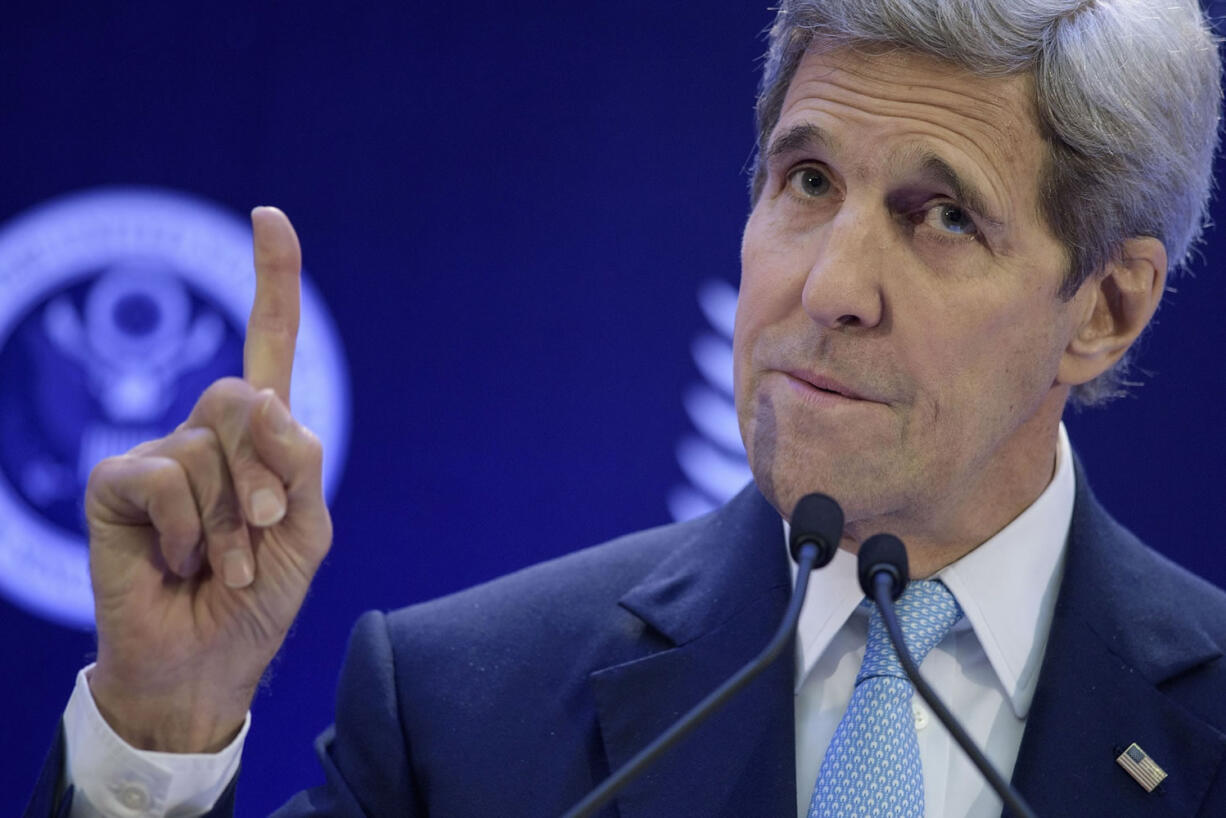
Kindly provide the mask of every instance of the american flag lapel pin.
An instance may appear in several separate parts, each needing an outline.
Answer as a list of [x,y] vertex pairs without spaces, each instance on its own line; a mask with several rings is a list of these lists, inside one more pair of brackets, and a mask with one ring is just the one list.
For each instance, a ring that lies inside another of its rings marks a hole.
[[1116,761],[1134,780],[1148,792],[1152,792],[1168,775],[1134,742],[1117,757]]

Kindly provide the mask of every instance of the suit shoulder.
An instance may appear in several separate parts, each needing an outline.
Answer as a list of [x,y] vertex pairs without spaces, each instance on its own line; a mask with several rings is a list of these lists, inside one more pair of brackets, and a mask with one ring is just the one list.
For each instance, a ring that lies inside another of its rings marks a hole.
[[1066,579],[1075,574],[1083,590],[1071,607],[1095,630],[1109,648],[1169,696],[1219,730],[1226,729],[1226,658],[1226,593],[1145,544],[1096,504],[1086,504],[1075,513],[1076,542],[1070,542]]
[[384,669],[404,732],[439,758],[471,759],[473,748],[456,737],[492,731],[518,741],[583,742],[588,716],[595,708],[587,678],[595,671],[635,660],[672,646],[662,635],[617,602],[702,524],[697,521],[641,531],[533,566],[457,593],[382,614],[366,614],[358,628],[378,628]]
[[1167,620],[1172,626],[1196,628],[1226,650],[1226,591],[1200,577],[1142,541],[1108,514],[1103,511],[1103,526],[1109,526],[1114,546],[1111,553],[1105,554],[1103,570],[1122,573],[1120,580],[1116,585],[1128,597],[1138,614],[1144,612],[1148,617]]
[[707,518],[665,525],[628,534],[545,562],[539,563],[456,593],[389,612],[387,621],[393,644],[435,642],[444,635],[471,644],[522,638],[525,633],[539,639],[542,633],[557,637],[572,636],[630,615],[617,607],[617,600],[665,559],[680,543],[697,534]]

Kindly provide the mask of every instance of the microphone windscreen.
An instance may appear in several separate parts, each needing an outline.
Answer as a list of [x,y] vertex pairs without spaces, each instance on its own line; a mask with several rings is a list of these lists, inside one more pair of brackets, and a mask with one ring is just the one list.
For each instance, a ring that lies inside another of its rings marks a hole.
[[802,497],[797,503],[790,519],[789,549],[793,559],[799,561],[801,547],[807,543],[816,543],[818,554],[814,567],[819,568],[827,564],[833,557],[842,536],[844,517],[841,507],[832,497],[818,493],[811,493]]
[[874,575],[883,571],[891,575],[893,580],[892,599],[898,599],[909,580],[909,567],[905,546],[899,538],[891,534],[881,533],[872,536],[861,545],[858,554],[858,574],[861,587],[870,599],[874,597],[873,580]]

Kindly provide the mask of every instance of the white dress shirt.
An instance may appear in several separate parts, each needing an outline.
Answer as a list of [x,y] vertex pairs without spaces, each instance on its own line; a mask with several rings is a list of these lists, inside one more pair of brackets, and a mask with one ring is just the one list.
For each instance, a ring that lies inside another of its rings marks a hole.
[[[1036,501],[996,535],[934,576],[945,583],[966,615],[921,663],[924,677],[1006,779],[1011,775],[1035,688],[1060,583],[1074,497],[1074,471],[1066,431],[1061,424],[1054,477]],[[858,582],[855,556],[840,549],[830,564],[813,573],[798,627],[795,700],[797,748],[797,815],[805,818],[824,753],[847,707],[866,646],[869,613],[859,605],[864,598]],[[1003,804],[921,699],[916,695],[913,705],[924,780],[926,817],[999,818]]]
[[[937,574],[958,600],[966,616],[923,662],[922,671],[934,689],[962,721],[969,734],[1007,778],[1014,765],[1043,654],[1059,584],[1074,495],[1072,459],[1065,430],[1061,424],[1055,477],[1035,502],[993,538]],[[113,732],[98,711],[87,684],[88,667],[80,672],[65,714],[66,759],[64,784],[77,787],[70,818],[197,818],[211,809],[236,771],[251,715],[234,741],[218,754],[182,755],[135,750]],[[854,556],[840,549],[831,564],[813,574],[798,628],[795,716],[797,743],[797,814],[804,818],[824,753],[847,706],[866,646],[868,614],[862,608]],[[1002,804],[947,733],[920,702],[914,708],[924,775],[927,817],[996,818]]]
[[62,787],[72,783],[76,788],[69,818],[197,818],[211,810],[238,769],[241,752],[251,721],[249,712],[237,736],[226,748],[215,754],[179,754],[137,750],[115,733],[99,712],[88,685],[90,665],[79,672],[64,717],[66,759]]

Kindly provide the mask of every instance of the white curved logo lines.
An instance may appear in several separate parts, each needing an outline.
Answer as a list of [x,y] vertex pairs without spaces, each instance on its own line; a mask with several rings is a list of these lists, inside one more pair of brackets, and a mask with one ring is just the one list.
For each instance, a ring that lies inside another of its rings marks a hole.
[[732,339],[737,297],[736,289],[725,282],[712,280],[701,285],[698,294],[699,305],[711,328],[696,337],[691,347],[692,356],[702,380],[690,386],[684,396],[684,406],[695,430],[679,440],[676,453],[679,465],[688,482],[673,488],[668,497],[668,507],[673,519],[678,521],[692,518],[720,506],[738,492],[751,478],[738,426],[733,396]]
[[[89,472],[100,459],[125,451],[140,441],[166,434],[185,418],[199,393],[215,378],[241,373],[242,335],[254,290],[250,228],[244,218],[182,193],[151,189],[119,188],[85,191],[51,201],[14,218],[0,230],[0,593],[28,610],[65,625],[91,629],[94,619],[80,502]],[[320,436],[326,449],[325,485],[330,497],[340,479],[349,433],[349,383],[339,336],[315,288],[303,280],[303,309],[291,399],[297,416]]]

